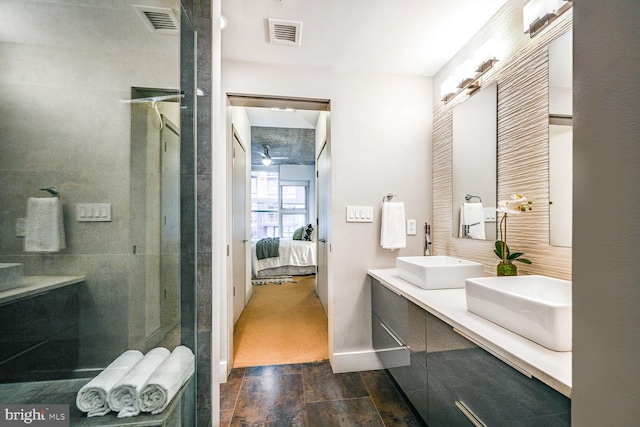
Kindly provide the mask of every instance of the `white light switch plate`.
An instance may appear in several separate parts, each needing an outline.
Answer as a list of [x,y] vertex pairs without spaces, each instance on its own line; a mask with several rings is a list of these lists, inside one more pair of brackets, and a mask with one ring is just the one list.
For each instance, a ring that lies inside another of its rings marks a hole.
[[346,222],[353,222],[368,223],[373,222],[373,206],[347,206],[346,217]]
[[111,203],[85,203],[85,204],[76,204],[76,220],[79,222],[110,222],[112,219],[112,208]]

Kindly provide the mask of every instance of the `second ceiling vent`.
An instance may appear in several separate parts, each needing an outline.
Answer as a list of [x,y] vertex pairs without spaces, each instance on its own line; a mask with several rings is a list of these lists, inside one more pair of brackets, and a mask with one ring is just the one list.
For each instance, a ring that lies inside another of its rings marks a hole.
[[273,44],[279,44],[293,46],[299,46],[301,39],[301,32],[302,22],[278,20],[274,19],[268,19],[269,29],[269,41]]

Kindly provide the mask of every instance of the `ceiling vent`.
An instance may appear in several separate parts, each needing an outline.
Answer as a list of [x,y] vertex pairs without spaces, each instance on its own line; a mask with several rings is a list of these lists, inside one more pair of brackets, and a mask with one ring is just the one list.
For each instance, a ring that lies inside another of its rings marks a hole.
[[147,26],[152,32],[164,34],[178,34],[179,30],[179,23],[172,9],[168,8],[160,8],[156,7],[133,5]]
[[301,39],[301,32],[302,22],[277,20],[273,19],[268,19],[269,27],[269,33],[270,43],[293,46],[299,46]]

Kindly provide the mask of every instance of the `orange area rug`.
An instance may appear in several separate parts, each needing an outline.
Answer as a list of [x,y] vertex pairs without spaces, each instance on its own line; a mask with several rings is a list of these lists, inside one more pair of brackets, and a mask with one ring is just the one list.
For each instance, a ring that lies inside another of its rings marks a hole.
[[294,283],[270,284],[254,286],[251,298],[234,327],[234,368],[242,367],[313,362],[328,359],[328,320],[314,289],[315,276],[295,276]]

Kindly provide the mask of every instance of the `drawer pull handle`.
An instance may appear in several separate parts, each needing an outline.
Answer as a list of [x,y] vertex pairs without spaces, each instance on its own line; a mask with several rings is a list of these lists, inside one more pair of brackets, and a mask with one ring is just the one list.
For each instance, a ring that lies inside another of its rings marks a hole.
[[381,322],[380,324],[385,331],[393,338],[400,347],[406,347],[398,337],[383,323]]
[[463,402],[459,401],[455,401],[455,404],[458,409],[477,427],[487,427],[485,423],[476,416],[474,412],[469,409]]
[[453,328],[454,331],[463,337],[489,353],[504,363],[508,365],[528,378],[532,378],[532,374],[531,374],[525,369],[520,367],[514,363],[506,359],[500,355],[482,345],[474,339],[470,337],[466,334],[462,332],[455,328]]

